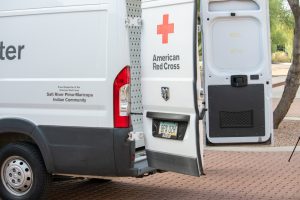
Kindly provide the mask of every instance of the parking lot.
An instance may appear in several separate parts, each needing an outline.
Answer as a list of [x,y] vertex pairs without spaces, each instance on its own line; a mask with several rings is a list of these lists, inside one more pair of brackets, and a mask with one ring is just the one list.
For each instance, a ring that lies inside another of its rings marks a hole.
[[288,163],[290,152],[234,152],[212,151],[205,151],[206,175],[199,178],[167,172],[168,173],[157,174],[143,178],[114,178],[107,182],[98,182],[78,180],[55,182],[52,187],[48,199],[91,199],[95,200],[100,199],[223,199],[252,199],[275,199],[281,200],[285,199],[300,200],[300,152],[296,152],[292,162]]

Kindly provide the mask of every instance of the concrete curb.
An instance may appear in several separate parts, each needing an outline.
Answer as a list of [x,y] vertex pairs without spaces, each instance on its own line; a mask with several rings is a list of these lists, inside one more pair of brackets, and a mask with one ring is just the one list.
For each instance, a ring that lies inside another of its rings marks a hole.
[[300,121],[300,117],[285,117],[284,120],[296,121]]

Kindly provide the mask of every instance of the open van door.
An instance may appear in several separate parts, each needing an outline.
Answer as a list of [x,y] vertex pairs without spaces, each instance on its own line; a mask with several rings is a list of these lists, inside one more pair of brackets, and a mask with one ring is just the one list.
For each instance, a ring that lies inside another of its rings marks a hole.
[[176,172],[196,176],[200,176],[203,172],[203,159],[202,138],[200,129],[197,87],[197,5],[195,0],[142,0],[142,17],[143,23],[141,41],[142,90],[144,113],[144,125],[145,143],[148,161],[149,166],[158,169]]
[[269,12],[269,1],[253,0],[201,0],[201,16],[203,35],[202,39],[203,45],[205,103],[208,109],[206,117],[206,128],[207,138],[210,143],[218,144],[227,143],[257,143],[272,142],[273,131],[272,98],[272,81],[271,60],[270,37]]

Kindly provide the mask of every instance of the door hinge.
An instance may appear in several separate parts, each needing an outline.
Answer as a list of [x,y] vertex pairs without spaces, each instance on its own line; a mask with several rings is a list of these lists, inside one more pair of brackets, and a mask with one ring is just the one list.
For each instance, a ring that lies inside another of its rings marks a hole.
[[127,17],[125,20],[125,26],[128,27],[141,27],[142,25],[142,18],[140,17]]
[[128,135],[128,136],[127,140],[130,141],[143,140],[144,138],[144,133],[142,132],[130,132]]
[[198,24],[197,27],[197,31],[199,34],[202,30],[202,28],[201,24]]

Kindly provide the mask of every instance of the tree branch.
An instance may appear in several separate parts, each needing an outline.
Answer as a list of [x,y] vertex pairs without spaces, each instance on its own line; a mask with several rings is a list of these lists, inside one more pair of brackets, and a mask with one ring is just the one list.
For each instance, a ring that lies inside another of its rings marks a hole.
[[279,125],[282,121],[288,112],[294,99],[295,99],[297,92],[299,88],[300,78],[300,13],[299,0],[288,0],[288,2],[292,10],[295,22],[294,32],[293,53],[293,58],[292,65],[289,70],[289,72],[286,79],[286,85],[284,89],[284,91],[279,103],[274,112],[274,128],[277,129]]
[[300,9],[299,4],[299,0],[288,0],[288,2],[291,8],[294,15],[297,16],[299,15]]

